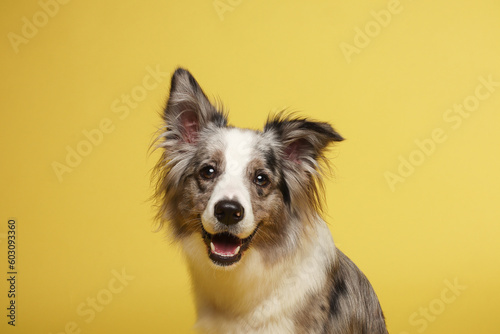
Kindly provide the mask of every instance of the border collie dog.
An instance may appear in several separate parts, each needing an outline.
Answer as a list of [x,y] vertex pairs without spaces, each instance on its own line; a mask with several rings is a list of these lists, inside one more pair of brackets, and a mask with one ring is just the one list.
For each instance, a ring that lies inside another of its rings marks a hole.
[[239,128],[227,124],[227,116],[220,108],[211,103],[195,79],[187,70],[179,68],[173,73],[168,101],[163,116],[164,124],[157,145],[162,154],[153,174],[156,185],[159,224],[167,223],[169,232],[180,245],[186,258],[191,276],[197,312],[196,328],[199,332],[219,334],[230,333],[303,333],[372,334],[387,333],[384,317],[377,297],[367,278],[335,245],[326,223],[321,217],[322,183],[321,172],[328,164],[324,154],[329,145],[344,140],[329,124],[296,117],[292,114],[280,113],[269,117],[262,131]]

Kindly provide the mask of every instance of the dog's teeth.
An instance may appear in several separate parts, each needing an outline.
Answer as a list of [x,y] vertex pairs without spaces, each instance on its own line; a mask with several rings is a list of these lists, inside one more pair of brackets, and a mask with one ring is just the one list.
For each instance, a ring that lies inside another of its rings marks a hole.
[[210,242],[211,251],[215,253],[215,247],[213,243],[214,242]]
[[239,245],[235,250],[234,254],[238,254],[240,250],[241,247]]

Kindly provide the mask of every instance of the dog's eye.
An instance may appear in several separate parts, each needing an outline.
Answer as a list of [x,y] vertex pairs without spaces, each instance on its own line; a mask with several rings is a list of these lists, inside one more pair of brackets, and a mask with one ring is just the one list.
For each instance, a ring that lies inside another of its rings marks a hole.
[[254,183],[259,186],[262,187],[266,187],[270,183],[269,179],[267,175],[260,173],[262,174],[257,174],[254,179]]
[[204,166],[200,171],[200,176],[205,179],[210,180],[208,179],[213,179],[216,175],[216,171],[215,167],[211,166]]

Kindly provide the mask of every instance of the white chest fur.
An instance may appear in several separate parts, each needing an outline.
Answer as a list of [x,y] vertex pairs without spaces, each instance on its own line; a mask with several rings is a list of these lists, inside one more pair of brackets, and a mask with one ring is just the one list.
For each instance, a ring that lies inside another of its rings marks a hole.
[[184,240],[183,247],[187,254],[197,306],[198,318],[195,328],[201,333],[294,333],[294,316],[310,294],[321,289],[325,285],[327,269],[335,254],[335,247],[328,228],[323,221],[319,221],[316,227],[307,232],[308,237],[297,249],[293,256],[271,265],[264,261],[265,254],[256,249],[249,250],[235,268],[226,269],[216,268],[207,260],[205,246],[199,237],[193,236]]

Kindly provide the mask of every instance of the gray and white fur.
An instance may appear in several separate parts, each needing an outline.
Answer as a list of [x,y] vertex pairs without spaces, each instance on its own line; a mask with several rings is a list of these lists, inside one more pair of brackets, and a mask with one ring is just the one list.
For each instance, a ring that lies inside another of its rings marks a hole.
[[211,103],[191,74],[180,67],[173,74],[168,102],[163,117],[165,122],[157,143],[162,152],[153,176],[156,183],[155,201],[158,207],[158,220],[162,226],[166,223],[169,232],[180,245],[186,258],[191,276],[197,312],[196,329],[202,333],[299,333],[378,334],[387,333],[384,317],[377,297],[367,278],[335,245],[327,225],[321,217],[323,189],[322,170],[329,167],[324,154],[331,144],[344,140],[328,123],[318,122],[284,113],[269,117],[262,131],[238,128],[228,125],[226,113]]

